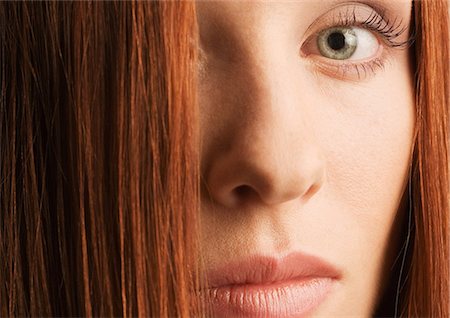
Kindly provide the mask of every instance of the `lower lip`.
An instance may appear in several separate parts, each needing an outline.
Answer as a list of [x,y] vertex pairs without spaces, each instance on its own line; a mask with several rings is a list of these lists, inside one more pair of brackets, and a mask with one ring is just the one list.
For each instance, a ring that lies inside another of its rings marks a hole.
[[324,300],[334,283],[334,279],[330,278],[313,278],[304,280],[295,280],[279,282],[265,285],[261,284],[253,284],[233,285],[208,289],[208,294],[204,295],[212,306],[212,310],[215,317],[228,317],[232,316],[249,317],[259,316],[270,317],[302,317],[310,313]]

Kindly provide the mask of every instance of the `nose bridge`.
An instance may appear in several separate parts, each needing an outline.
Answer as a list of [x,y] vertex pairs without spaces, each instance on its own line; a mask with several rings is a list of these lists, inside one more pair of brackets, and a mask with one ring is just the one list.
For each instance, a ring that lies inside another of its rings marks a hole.
[[306,137],[304,134],[304,118],[301,114],[301,109],[296,109],[294,104],[296,101],[300,102],[295,96],[295,94],[288,85],[283,85],[283,79],[280,70],[276,70],[274,65],[272,69],[265,67],[254,67],[249,80],[247,83],[249,89],[242,88],[243,97],[241,107],[242,120],[240,136],[236,144],[237,148],[241,148],[240,152],[256,157],[260,156],[266,159],[261,163],[271,164],[273,168],[282,168],[270,162],[283,162],[286,169],[288,164],[286,159],[292,156],[297,151],[296,144],[303,143],[302,139]]
[[[250,58],[244,62],[242,77],[243,81],[237,84],[240,103],[232,107],[239,107],[243,123],[239,125],[242,129],[238,143],[243,143],[244,150],[255,155],[259,154],[266,157],[265,162],[275,161],[280,163],[284,162],[284,168],[288,166],[287,157],[296,157],[314,142],[311,129],[309,129],[307,95],[302,93],[307,85],[300,87],[300,77],[296,75],[294,80],[292,74],[292,63],[285,61],[289,57],[270,45],[264,43],[257,45],[259,51],[246,55]],[[270,42],[270,39],[260,38],[261,42]]]
[[[298,86],[301,79],[301,70],[293,70],[297,56],[289,45],[289,41],[282,36],[279,32],[259,30],[259,36],[249,32],[248,37],[254,41],[245,41],[246,45],[241,47],[244,51],[241,69],[243,70],[241,74],[243,79],[240,84],[240,93],[245,101],[243,106],[253,118],[249,119],[263,129],[258,129],[259,133],[270,133],[271,139],[276,140],[277,144],[282,143],[290,132],[295,134],[295,130],[304,126],[305,111],[303,101],[305,95],[300,93],[303,89]],[[271,24],[261,25],[261,28],[269,28]],[[299,138],[303,135],[291,135],[290,137]]]
[[236,159],[242,166],[241,170],[243,178],[239,182],[255,189],[263,201],[269,204],[281,203],[305,195],[315,183],[322,178],[322,169],[320,161],[320,155],[311,129],[308,124],[308,112],[304,98],[300,98],[283,73],[282,66],[269,68],[267,62],[265,69],[260,71],[255,79],[253,95],[246,105],[248,113],[245,117],[245,124],[239,133],[240,137],[235,143]]

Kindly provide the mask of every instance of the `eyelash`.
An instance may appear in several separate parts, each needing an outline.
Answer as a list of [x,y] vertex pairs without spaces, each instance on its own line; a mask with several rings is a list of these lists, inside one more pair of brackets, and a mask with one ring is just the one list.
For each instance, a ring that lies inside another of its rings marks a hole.
[[[391,20],[385,17],[384,12],[380,14],[373,9],[370,15],[363,22],[359,22],[356,16],[356,9],[354,6],[353,9],[347,8],[344,13],[342,11],[334,15],[330,24],[329,27],[360,27],[375,32],[380,36],[387,47],[392,48],[405,48],[410,46],[414,42],[414,37],[410,36],[406,41],[396,41],[408,28],[403,25],[402,21],[397,18]],[[358,80],[368,76],[368,71],[375,75],[378,69],[383,69],[385,65],[385,58],[381,57],[378,57],[368,61],[356,62],[338,62],[334,63],[335,71],[335,75],[343,77],[346,77],[347,72],[354,71],[357,76]]]
[[353,8],[353,12],[351,13],[347,12],[343,17],[340,13],[336,20],[334,22],[340,26],[359,26],[376,32],[383,37],[389,47],[402,47],[409,46],[412,41],[412,36],[405,41],[401,42],[396,42],[395,39],[402,35],[407,29],[407,26],[403,26],[402,20],[397,17],[393,20],[386,18],[384,13],[378,13],[374,9],[366,20],[362,22],[358,22],[355,11],[357,9]]

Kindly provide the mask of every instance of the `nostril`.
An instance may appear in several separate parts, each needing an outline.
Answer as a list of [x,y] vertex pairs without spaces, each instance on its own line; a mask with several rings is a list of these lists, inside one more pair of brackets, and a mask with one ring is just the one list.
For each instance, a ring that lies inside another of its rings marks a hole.
[[240,197],[245,197],[247,196],[253,191],[250,186],[244,185],[240,186],[239,186],[234,189],[235,194]]
[[239,203],[246,202],[250,201],[258,197],[258,195],[256,191],[250,186],[246,185],[242,185],[237,187],[233,190],[233,194],[236,198]]

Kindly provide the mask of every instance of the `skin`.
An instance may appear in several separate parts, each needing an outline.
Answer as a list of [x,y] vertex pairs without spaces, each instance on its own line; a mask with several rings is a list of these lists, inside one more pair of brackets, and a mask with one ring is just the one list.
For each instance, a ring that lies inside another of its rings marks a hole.
[[[399,208],[408,177],[415,119],[413,78],[408,49],[389,49],[381,39],[383,67],[362,75],[350,70],[344,74],[335,72],[335,65],[346,61],[328,61],[319,54],[314,41],[305,46],[308,40],[323,28],[323,24],[344,1],[250,2],[223,1],[219,2],[199,2],[197,8],[200,37],[199,91],[202,151],[202,246],[207,268],[212,268],[231,260],[243,259],[255,253],[277,257],[296,251],[318,256],[342,270],[342,276],[335,289],[314,312],[313,316],[350,316],[367,317],[373,314],[381,284],[386,275],[386,253],[393,244]],[[392,19],[399,17],[407,27],[410,23],[411,1],[372,1],[372,5],[383,7]],[[404,40],[409,36],[407,31],[397,40]]]

